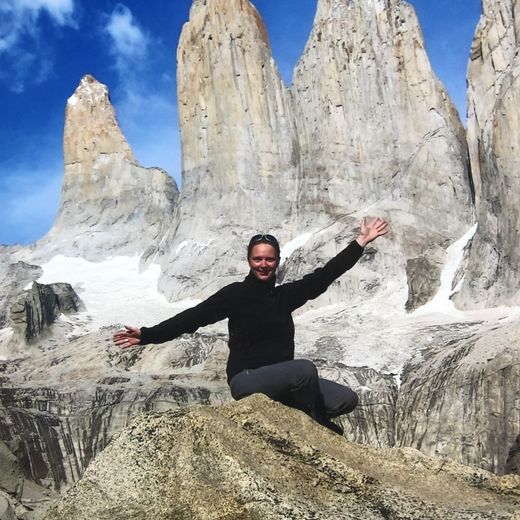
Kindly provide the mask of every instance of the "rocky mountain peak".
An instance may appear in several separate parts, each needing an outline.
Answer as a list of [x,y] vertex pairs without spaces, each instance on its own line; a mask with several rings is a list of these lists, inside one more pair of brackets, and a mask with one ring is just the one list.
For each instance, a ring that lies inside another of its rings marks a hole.
[[84,75],[73,95],[67,100],[64,135],[64,155],[65,165],[92,160],[102,154],[118,153],[131,163],[138,164],[117,122],[115,111],[111,103],[107,86],[99,82],[92,75]]
[[[404,279],[407,259],[429,255],[434,263],[444,255],[444,242],[458,240],[474,223],[464,129],[445,89],[435,76],[427,57],[417,17],[409,4],[395,0],[353,1],[320,0],[306,48],[295,70],[291,90],[284,86],[268,45],[265,28],[255,8],[246,0],[220,0],[213,2],[195,2],[181,36],[178,51],[178,97],[183,160],[183,190],[174,226],[165,244],[163,287],[168,297],[204,296],[246,272],[242,251],[252,233],[273,231],[284,244],[308,235],[308,253],[297,256],[298,269],[286,269],[287,276],[304,274],[326,259],[337,243],[349,237],[363,215],[382,214],[392,220],[396,234],[391,273],[386,270],[385,279]],[[409,223],[414,222],[414,240],[410,241]],[[329,250],[316,258],[315,251]],[[369,281],[370,287],[385,282]],[[437,219],[439,212],[450,218]]]
[[61,254],[83,257],[90,260],[106,258],[112,252],[119,254],[137,254],[153,248],[169,226],[178,194],[177,186],[171,177],[160,168],[145,168],[139,165],[118,123],[114,107],[111,103],[108,88],[90,75],[86,75],[81,80],[73,95],[67,100],[63,143],[65,167],[60,206],[53,228],[37,245],[30,259],[34,261],[54,255],[58,250]]
[[175,221],[165,246],[163,287],[170,298],[179,299],[189,295],[207,294],[216,288],[213,282],[224,283],[243,273],[243,244],[251,235],[260,231],[281,232],[287,236],[291,231],[295,213],[298,148],[290,98],[272,56],[265,27],[258,12],[248,0],[216,0],[211,2],[195,2],[191,10],[189,22],[184,25],[177,53],[177,81],[182,151],[183,186]]

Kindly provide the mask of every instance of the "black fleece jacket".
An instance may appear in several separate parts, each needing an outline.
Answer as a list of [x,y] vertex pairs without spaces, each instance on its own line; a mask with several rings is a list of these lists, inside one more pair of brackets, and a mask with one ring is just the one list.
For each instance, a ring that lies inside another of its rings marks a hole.
[[248,368],[255,368],[294,359],[294,326],[291,313],[309,300],[317,297],[324,292],[333,281],[355,265],[363,253],[363,248],[354,240],[342,251],[325,265],[297,281],[275,286],[275,277],[267,281],[260,281],[252,272],[241,282],[235,282],[223,288],[196,306],[188,309],[155,326],[141,328],[141,344],[162,343],[173,339],[185,333],[193,333],[200,327],[228,318],[229,340],[230,351],[227,366],[228,381],[239,372]]

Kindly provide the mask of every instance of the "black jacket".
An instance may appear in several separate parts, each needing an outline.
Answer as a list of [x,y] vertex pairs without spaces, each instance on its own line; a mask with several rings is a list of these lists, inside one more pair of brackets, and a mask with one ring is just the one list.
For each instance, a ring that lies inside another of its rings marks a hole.
[[297,281],[275,286],[275,277],[268,281],[260,281],[252,272],[241,282],[235,282],[223,288],[196,306],[186,310],[155,326],[141,328],[141,344],[162,343],[173,339],[185,333],[193,333],[200,327],[228,318],[229,346],[230,352],[227,365],[228,382],[237,373],[247,368],[255,368],[294,359],[294,327],[291,312],[323,293],[334,280],[356,264],[363,252],[363,248],[354,240],[342,251],[325,265]]

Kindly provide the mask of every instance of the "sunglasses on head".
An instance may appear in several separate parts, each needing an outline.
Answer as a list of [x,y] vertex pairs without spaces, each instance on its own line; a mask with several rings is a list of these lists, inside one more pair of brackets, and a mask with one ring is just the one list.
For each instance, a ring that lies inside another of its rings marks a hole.
[[250,243],[251,244],[257,243],[260,242],[266,242],[274,244],[278,244],[277,240],[273,235],[269,234],[256,234],[251,238]]

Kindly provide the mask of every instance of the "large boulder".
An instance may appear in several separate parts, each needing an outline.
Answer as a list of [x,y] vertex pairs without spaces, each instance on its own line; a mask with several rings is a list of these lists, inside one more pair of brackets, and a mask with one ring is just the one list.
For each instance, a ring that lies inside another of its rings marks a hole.
[[190,520],[222,519],[328,519],[332,518],[378,520],[391,518],[471,520],[484,519],[513,519],[520,503],[518,476],[497,477],[484,471],[466,468],[455,463],[428,458],[413,450],[384,450],[353,444],[323,428],[301,412],[287,408],[257,394],[238,403],[216,408],[201,406],[164,413],[141,416],[122,432],[89,467],[84,476],[48,514],[48,520],[174,518]]

